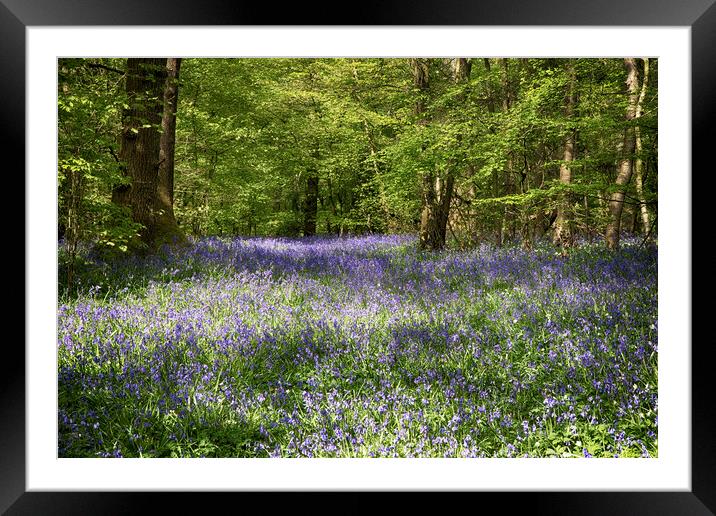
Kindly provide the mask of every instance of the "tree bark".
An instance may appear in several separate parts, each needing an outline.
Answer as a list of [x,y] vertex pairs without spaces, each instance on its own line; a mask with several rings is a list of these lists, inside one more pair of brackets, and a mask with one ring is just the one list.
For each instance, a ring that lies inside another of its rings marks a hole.
[[[509,84],[509,63],[507,58],[500,58],[498,60],[502,69],[501,80],[502,96],[502,106],[504,114],[510,111],[511,104],[511,100]],[[501,246],[505,242],[506,236],[510,230],[511,225],[514,238],[514,220],[509,218],[511,211],[507,205],[503,205],[500,215],[501,219],[499,228],[500,234],[498,240]],[[512,172],[513,165],[511,152],[508,151],[506,166],[504,172],[504,195],[516,193],[516,186],[513,181]]]
[[[415,111],[417,115],[423,114],[425,110],[425,95],[429,87],[429,61],[426,59],[421,59],[413,58],[409,60],[413,73],[414,85],[418,88],[419,92],[415,107]],[[426,123],[425,119],[418,121],[424,123]]]
[[[487,103],[488,111],[492,114],[494,114],[495,110],[494,95],[492,89],[491,84],[488,76],[487,91]],[[489,58],[483,58],[483,62],[485,69],[489,76],[491,71],[491,67]],[[491,129],[493,133],[495,129]]]
[[81,218],[83,191],[83,171],[76,169],[74,170],[66,168],[64,172],[68,185],[68,193],[66,201],[66,222],[65,245],[68,257],[67,264],[67,291],[70,292],[73,285],[77,254],[77,250],[81,235]]
[[509,63],[507,58],[502,58],[498,60],[502,68],[501,84],[503,92],[503,111],[508,111],[510,107],[511,101],[509,78]]
[[453,78],[456,83],[464,82],[470,76],[472,65],[472,61],[468,58],[455,58],[453,64]]
[[183,233],[178,227],[173,209],[174,193],[176,119],[178,104],[178,84],[181,58],[168,58],[166,61],[167,77],[165,85],[163,98],[164,106],[162,121],[162,132],[160,140],[158,185],[157,192],[157,213],[156,222],[158,234],[158,240],[169,242],[176,241],[186,241]]
[[316,228],[318,201],[318,191],[319,179],[315,171],[316,170],[310,170],[306,182],[306,193],[304,205],[304,236],[312,236],[316,234]]
[[[435,190],[435,175],[433,171],[429,171],[422,176],[422,205],[419,235],[419,248],[424,249],[440,249],[440,233],[438,225],[437,200],[437,194]],[[411,58],[410,63],[413,75],[413,84],[419,90],[415,105],[415,113],[418,117],[417,125],[427,125],[427,120],[425,113],[425,97],[429,88],[430,72],[430,65],[427,59]]]
[[127,58],[126,88],[128,108],[123,111],[123,127],[119,157],[123,165],[124,173],[128,176],[130,184],[114,189],[112,198],[115,203],[130,207],[133,221],[142,225],[139,235],[142,242],[151,249],[154,245],[157,231],[155,213],[158,179],[160,139],[159,129],[162,123],[163,107],[163,92],[166,76],[166,59],[158,58]]
[[[443,173],[431,171],[423,175],[422,182],[422,207],[419,236],[419,244],[421,249],[438,250],[444,247],[446,240],[447,228],[455,181],[454,173],[448,164],[447,170]],[[421,59],[410,59],[411,65],[413,71],[414,85],[419,89],[420,95],[415,107],[416,114],[420,117],[419,124],[424,124],[428,121],[425,116],[425,94],[429,88],[429,61]],[[467,58],[458,58],[453,61],[453,77],[456,82],[466,81],[469,76],[471,64]]]
[[424,175],[422,179],[422,202],[423,206],[421,214],[419,237],[420,249],[430,249],[434,250],[440,248],[439,241],[438,216],[436,212],[437,210],[436,193],[434,189],[434,174],[431,172]]
[[443,179],[438,176],[436,186],[439,203],[438,202],[437,222],[439,233],[439,248],[445,246],[447,226],[449,220],[450,208],[454,191],[454,186],[455,178],[452,171],[448,171]]
[[[619,247],[621,220],[625,195],[624,189],[631,179],[632,171],[632,160],[635,148],[635,134],[634,127],[629,125],[624,131],[621,153],[618,165],[618,171],[615,183],[617,190],[611,194],[608,205],[610,220],[607,227],[605,238],[606,244],[609,249],[615,249]],[[635,58],[625,58],[624,61],[627,72],[626,82],[629,98],[626,115],[626,121],[631,122],[636,116],[639,92],[637,65]]]
[[320,153],[317,145],[312,153],[312,157],[314,161],[309,168],[306,183],[304,206],[304,236],[312,236],[316,234],[317,217],[318,207],[319,180],[318,169],[318,161],[320,157]]
[[[557,216],[553,238],[553,243],[564,248],[571,247],[573,243],[572,216],[570,207],[571,203],[571,196],[565,192],[561,197],[559,202]],[[560,183],[564,185],[571,185],[571,163],[574,159],[575,149],[575,128],[570,126],[564,143],[563,161],[560,166],[559,177]],[[567,71],[569,78],[565,112],[567,123],[571,125],[571,121],[576,105],[576,81],[575,60],[570,58]]]
[[[503,225],[505,208],[501,206],[499,208],[500,215],[496,218],[495,229],[495,243],[497,247],[502,247],[503,229]],[[494,93],[491,86],[491,84],[488,80],[487,93],[487,104],[488,112],[493,116],[496,110]],[[492,184],[493,190],[492,194],[494,198],[499,198],[502,194],[500,187],[500,172],[495,170],[492,175]],[[486,71],[489,75],[491,71],[491,66],[489,58],[483,58],[483,63]],[[490,132],[494,134],[496,131],[494,125],[490,124]]]
[[[638,199],[640,203],[640,209],[644,232],[649,238],[648,232],[650,228],[650,216],[644,195],[643,184],[644,180],[642,154],[642,143],[640,127],[636,124],[635,129],[635,147],[636,153],[635,164],[635,183]],[[643,103],[646,96],[649,78],[650,65],[649,58],[643,58],[644,72],[635,118],[641,118]]]

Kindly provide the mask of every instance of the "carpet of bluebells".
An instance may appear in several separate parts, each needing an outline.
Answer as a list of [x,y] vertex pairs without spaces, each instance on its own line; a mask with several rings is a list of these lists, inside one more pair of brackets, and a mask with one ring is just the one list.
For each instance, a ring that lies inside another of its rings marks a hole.
[[584,243],[565,257],[546,244],[528,252],[515,247],[480,247],[470,251],[418,252],[414,236],[370,236],[350,238],[205,238],[158,255],[92,263],[79,271],[79,294],[61,296],[58,311],[58,451],[60,457],[649,457],[657,456],[657,248],[626,239],[616,254],[597,244]]

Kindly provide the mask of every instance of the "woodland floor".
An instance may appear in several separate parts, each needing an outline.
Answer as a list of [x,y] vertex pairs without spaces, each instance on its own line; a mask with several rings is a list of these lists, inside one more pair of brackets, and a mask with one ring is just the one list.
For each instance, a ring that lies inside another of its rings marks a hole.
[[79,295],[61,298],[58,311],[59,456],[64,457],[610,457],[657,456],[657,248],[626,239],[615,254],[598,244],[583,243],[564,258],[546,243],[529,252],[513,247],[420,253],[410,236],[370,236],[351,238],[203,238],[191,246],[149,257],[90,263],[78,272]]

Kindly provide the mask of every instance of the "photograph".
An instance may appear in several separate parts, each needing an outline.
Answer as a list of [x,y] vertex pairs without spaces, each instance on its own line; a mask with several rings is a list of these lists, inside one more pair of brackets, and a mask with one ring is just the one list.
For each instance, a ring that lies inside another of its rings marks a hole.
[[658,59],[647,57],[603,58],[467,58],[59,58],[57,64],[58,306],[57,311],[58,457],[269,457],[658,458]]

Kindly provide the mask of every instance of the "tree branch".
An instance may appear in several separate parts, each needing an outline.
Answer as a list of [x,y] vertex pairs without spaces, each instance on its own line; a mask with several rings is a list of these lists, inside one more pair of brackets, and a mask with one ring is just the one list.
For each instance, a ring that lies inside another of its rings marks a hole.
[[644,238],[640,244],[637,249],[641,249],[644,245],[650,238],[653,230],[655,226],[657,218],[657,216],[655,215],[649,229]]
[[118,164],[119,163],[122,162],[121,161],[116,154],[113,148],[108,146],[107,147],[107,148],[109,152]]
[[115,73],[122,75],[125,75],[126,72],[115,68],[98,63],[85,63],[88,67],[93,68],[103,69]]

